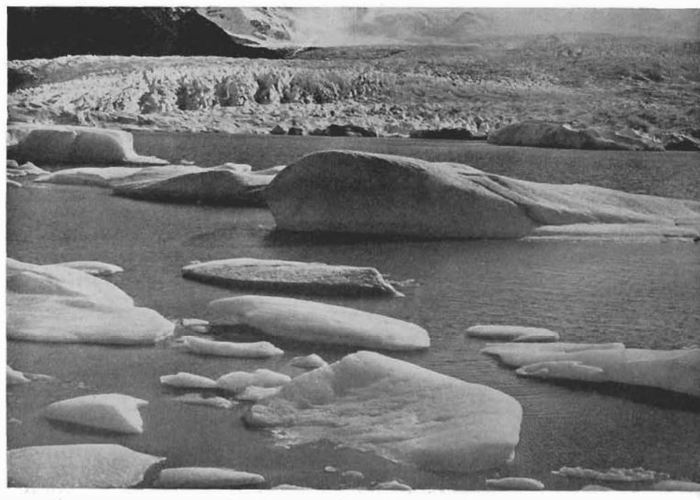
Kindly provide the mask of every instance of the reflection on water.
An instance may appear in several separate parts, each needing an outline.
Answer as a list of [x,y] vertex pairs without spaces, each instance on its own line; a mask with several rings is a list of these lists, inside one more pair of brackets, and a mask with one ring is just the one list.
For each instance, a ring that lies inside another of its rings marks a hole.
[[[487,384],[518,398],[524,409],[521,439],[515,462],[498,470],[472,475],[433,474],[390,463],[368,454],[335,448],[328,442],[287,449],[274,447],[274,438],[265,432],[246,429],[239,418],[245,405],[229,410],[192,406],[172,401],[173,393],[160,387],[158,376],[183,370],[213,377],[232,371],[263,367],[283,370],[290,357],[316,352],[331,362],[354,350],[272,340],[286,350],[284,358],[260,361],[202,357],[164,346],[143,348],[8,342],[8,362],[17,369],[55,375],[61,382],[40,382],[8,390],[8,417],[23,421],[8,424],[8,447],[81,442],[113,442],[156,455],[168,456],[168,466],[226,466],[261,473],[273,484],[286,482],[317,487],[342,487],[340,475],[321,472],[326,465],[363,471],[370,482],[398,478],[418,488],[483,488],[483,479],[497,474],[537,477],[550,488],[577,489],[586,483],[549,474],[565,464],[597,468],[638,466],[667,473],[678,479],[700,480],[696,457],[700,456],[700,409],[697,402],[678,395],[611,385],[559,384],[521,378],[478,351],[486,342],[466,337],[464,330],[473,324],[493,322],[540,326],[559,331],[566,342],[623,342],[632,347],[677,348],[700,343],[700,253],[697,245],[686,243],[648,243],[537,241],[444,241],[370,240],[347,237],[317,237],[273,233],[274,221],[267,210],[166,205],[116,198],[104,190],[58,186],[17,189],[8,193],[8,256],[36,263],[95,259],[122,265],[126,272],[111,279],[140,303],[171,317],[202,317],[207,301],[240,293],[182,279],[179,268],[192,260],[245,257],[309,260],[341,264],[375,266],[395,280],[415,279],[416,283],[403,288],[405,299],[320,299],[419,323],[431,333],[433,347],[429,351],[395,356],[467,381]],[[39,414],[48,402],[92,392],[121,392],[150,401],[143,411],[145,434],[138,436],[111,436],[77,431],[45,421]],[[657,192],[665,188],[652,184],[644,189]],[[233,331],[225,331],[226,338],[241,338]],[[660,163],[667,156],[647,155]],[[183,156],[197,160],[195,149]]]

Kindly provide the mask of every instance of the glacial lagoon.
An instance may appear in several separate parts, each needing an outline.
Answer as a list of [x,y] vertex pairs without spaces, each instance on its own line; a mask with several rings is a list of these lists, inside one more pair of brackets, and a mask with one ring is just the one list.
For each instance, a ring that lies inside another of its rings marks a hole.
[[[262,474],[270,485],[289,483],[318,488],[368,487],[371,481],[401,480],[415,488],[484,489],[486,478],[517,476],[537,478],[549,489],[579,489],[589,481],[551,475],[562,466],[645,468],[669,474],[672,478],[698,481],[697,457],[700,453],[700,401],[679,394],[611,384],[560,383],[523,378],[479,352],[489,341],[466,336],[466,329],[477,324],[512,324],[547,328],[559,332],[564,342],[622,342],[629,347],[673,349],[700,345],[700,253],[697,243],[594,240],[428,241],[278,234],[270,211],[260,208],[227,208],[153,203],[114,197],[105,189],[28,183],[22,188],[7,191],[7,254],[25,262],[46,263],[76,260],[98,260],[119,265],[126,271],[108,278],[142,305],[173,319],[203,317],[208,301],[250,292],[219,288],[182,279],[180,269],[191,261],[246,257],[308,261],[374,267],[399,284],[404,298],[323,299],[299,296],[387,315],[418,324],[431,334],[429,351],[385,353],[461,380],[488,385],[516,398],[524,408],[520,439],[513,464],[472,474],[431,473],[323,442],[282,449],[270,432],[246,428],[241,419],[245,403],[230,409],[185,405],[173,399],[183,392],[160,385],[159,376],[185,371],[214,378],[234,370],[283,369],[293,357],[316,353],[331,363],[357,349],[275,340],[285,356],[264,360],[206,357],[166,347],[117,347],[8,341],[8,362],[14,369],[56,376],[56,382],[41,381],[8,389],[8,448],[53,444],[112,443],[168,459],[167,467],[229,467]],[[255,170],[288,163],[310,151],[342,148],[413,156],[434,161],[457,161],[490,172],[536,181],[592,184],[631,192],[700,200],[698,153],[663,153],[576,151],[502,147],[480,143],[420,140],[135,133],[136,151],[176,162],[184,158],[204,167],[227,162],[250,163]],[[40,413],[51,402],[96,393],[125,393],[150,402],[142,411],[145,433],[127,437],[48,422]],[[270,340],[224,331],[225,340]],[[366,475],[361,481],[340,474],[353,469]],[[643,488],[645,483],[630,483],[615,488]],[[339,472],[323,472],[327,465],[339,468]]]

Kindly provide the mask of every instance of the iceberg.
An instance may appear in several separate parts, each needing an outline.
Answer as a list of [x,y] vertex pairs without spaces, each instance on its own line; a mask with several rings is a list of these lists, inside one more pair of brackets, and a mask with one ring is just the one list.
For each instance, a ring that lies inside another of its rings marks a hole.
[[246,372],[238,371],[223,375],[217,379],[217,387],[225,391],[233,393],[240,393],[250,386],[254,386],[262,388],[275,388],[286,384],[290,382],[291,378],[287,375],[266,369],[258,369],[253,372]]
[[37,488],[125,488],[133,486],[141,482],[147,470],[152,466],[166,459],[137,452],[123,446],[112,444],[73,444],[69,445],[38,446],[9,450],[7,454],[7,463],[8,485],[12,487]]
[[209,303],[208,308],[214,324],[235,325],[246,325],[271,336],[286,338],[303,341],[356,346],[374,349],[399,350],[412,350],[429,348],[430,342],[429,335],[424,329],[415,324],[381,315],[344,307],[309,301],[288,298],[265,296],[240,296],[216,300]]
[[114,274],[123,272],[123,268],[117,265],[95,261],[71,261],[69,262],[63,262],[55,264],[59,266],[66,267],[84,272],[94,276],[109,276]]
[[466,330],[467,335],[472,337],[499,340],[518,342],[546,342],[559,340],[559,333],[543,328],[528,327],[508,325],[475,325]]
[[468,472],[496,467],[512,460],[519,437],[522,409],[517,401],[504,393],[482,385],[469,383],[373,352],[362,351],[346,356],[336,363],[302,374],[283,386],[277,395],[264,399],[252,406],[244,416],[245,423],[253,427],[275,428],[275,435],[285,446],[327,440],[341,446],[372,452],[392,461],[410,463],[424,469],[438,471]]
[[133,136],[128,132],[119,130],[74,126],[42,125],[29,128],[26,133],[22,133],[18,143],[8,147],[8,157],[12,157],[21,163],[28,161],[42,165],[69,164],[79,165],[84,164],[125,165],[163,165],[169,162],[155,157],[140,156],[134,151]]
[[283,354],[285,352],[267,341],[251,342],[234,342],[216,341],[193,336],[182,336],[181,340],[185,347],[190,351],[194,353],[206,355],[235,357],[244,358],[267,358]]
[[178,372],[177,374],[171,375],[165,375],[160,377],[160,381],[162,385],[180,388],[188,388],[211,389],[216,388],[216,382],[210,378],[185,372]]
[[180,203],[192,203],[212,205],[241,206],[265,206],[265,201],[262,195],[263,191],[271,181],[272,177],[232,171],[225,168],[211,168],[196,172],[183,174],[150,181],[134,182],[125,182],[115,186],[113,191],[115,195],[144,200]]
[[77,342],[111,344],[151,344],[172,334],[175,326],[155,311],[145,308],[135,307],[132,298],[111,283],[81,271],[60,265],[34,265],[7,258],[7,336],[11,339],[50,342]]
[[47,419],[70,423],[93,428],[128,434],[139,434],[143,432],[143,422],[139,412],[139,408],[148,404],[147,401],[121,394],[99,394],[78,397],[53,403],[46,408],[43,414]]
[[[309,154],[290,165],[276,176],[264,193],[278,229],[292,231],[331,232],[406,236],[422,238],[521,238],[543,234],[542,226],[600,225],[617,224],[618,236],[640,236],[635,226],[643,224],[645,233],[652,233],[659,237],[700,236],[700,202],[628,193],[594,186],[536,183],[488,173],[465,165],[450,163],[434,163],[406,157],[349,151],[323,151]],[[630,231],[619,231],[623,224]]]
[[517,371],[518,375],[542,378],[580,380],[590,382],[608,382],[651,387],[700,397],[700,349],[660,350],[627,348],[622,344],[582,344],[555,343],[542,345],[514,344],[491,345],[485,348],[480,352],[494,356],[507,365],[518,367]]
[[264,477],[258,474],[223,468],[197,467],[184,467],[180,468],[171,468],[160,471],[159,475],[154,485],[154,487],[175,489],[182,488],[197,488],[201,489],[212,488],[235,488],[260,485],[265,482]]
[[506,490],[544,490],[544,484],[537,480],[531,478],[519,477],[504,477],[506,478],[490,479],[486,479],[486,488]]
[[183,277],[216,285],[228,287],[294,293],[325,295],[373,295],[402,296],[375,268],[332,265],[316,263],[246,258],[235,258],[189,264],[181,269]]

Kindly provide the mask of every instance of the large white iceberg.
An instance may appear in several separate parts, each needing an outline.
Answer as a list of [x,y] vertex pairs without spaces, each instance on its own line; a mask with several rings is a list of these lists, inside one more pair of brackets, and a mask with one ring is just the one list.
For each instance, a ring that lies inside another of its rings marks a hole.
[[265,482],[264,477],[258,474],[224,468],[200,467],[183,467],[177,468],[162,469],[159,474],[154,486],[162,488],[178,489],[179,488],[217,488],[221,489],[230,488],[236,488],[259,485]]
[[208,310],[214,323],[230,325],[247,325],[268,335],[304,341],[357,346],[375,349],[400,350],[411,350],[429,348],[430,342],[428,333],[418,325],[386,316],[366,312],[350,308],[309,301],[288,298],[265,296],[241,296],[216,300],[209,303]]
[[544,226],[598,225],[613,224],[629,228],[631,236],[637,237],[636,224],[644,224],[646,237],[652,232],[659,236],[700,236],[700,202],[628,193],[594,186],[536,183],[488,173],[465,165],[450,163],[433,163],[413,158],[349,151],[323,151],[307,155],[280,172],[264,192],[278,229],[296,231],[347,232],[365,234],[395,234],[426,238],[518,238],[535,235]]
[[112,344],[151,344],[173,333],[174,325],[154,310],[134,306],[132,298],[109,282],[80,271],[59,265],[35,265],[7,259],[7,336],[11,339],[54,342],[78,342]]
[[51,125],[25,127],[28,133],[22,133],[18,143],[8,148],[8,156],[22,162],[29,161],[39,164],[72,164],[76,165],[85,164],[126,165],[132,164],[141,165],[162,165],[168,162],[155,157],[140,156],[134,151],[133,137],[129,132],[118,130],[86,127]]
[[141,483],[148,468],[166,459],[130,450],[123,446],[112,444],[74,444],[70,445],[38,446],[8,450],[7,458],[8,485],[12,487],[39,488],[126,488]]
[[516,367],[518,375],[542,378],[581,380],[591,382],[612,382],[658,388],[700,397],[700,349],[660,350],[627,348],[622,344],[591,344],[553,343],[551,344],[504,344],[487,346],[482,352],[496,357],[505,364]]
[[512,459],[518,442],[522,411],[518,402],[510,396],[483,385],[469,383],[373,352],[363,351],[343,357],[340,361],[298,376],[282,388],[278,395],[267,398],[252,406],[243,418],[251,426],[276,428],[275,435],[286,444],[298,444],[322,440],[328,440],[342,446],[371,451],[393,461],[413,463],[421,468],[440,471],[468,472],[500,466]]
[[44,411],[43,415],[50,420],[55,420],[114,432],[130,434],[139,434],[143,432],[143,422],[139,411],[140,407],[147,405],[147,401],[121,394],[96,394],[77,397],[52,403]]
[[234,258],[189,264],[181,269],[183,277],[217,285],[239,288],[328,295],[378,295],[401,296],[383,277],[376,268],[333,265],[319,263],[247,258]]

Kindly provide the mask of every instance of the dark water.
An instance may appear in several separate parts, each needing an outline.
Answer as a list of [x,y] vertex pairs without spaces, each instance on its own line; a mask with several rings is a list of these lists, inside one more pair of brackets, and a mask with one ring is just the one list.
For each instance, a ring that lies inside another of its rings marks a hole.
[[[245,256],[375,266],[396,280],[416,279],[402,299],[328,300],[416,322],[431,332],[432,346],[428,352],[392,355],[467,381],[486,384],[514,396],[524,408],[521,436],[514,464],[476,474],[433,474],[390,463],[366,453],[336,449],[327,442],[282,450],[266,432],[246,429],[238,418],[244,407],[230,411],[185,405],[170,400],[175,393],[160,387],[158,376],[183,370],[214,377],[228,372],[263,367],[281,370],[291,357],[316,352],[331,362],[354,350],[272,341],[287,351],[282,359],[265,361],[202,357],[166,348],[124,348],[8,342],[8,362],[17,369],[57,376],[59,383],[36,383],[8,390],[8,417],[23,421],[8,424],[8,447],[83,442],[112,442],[168,458],[167,466],[226,466],[262,473],[273,484],[288,482],[315,487],[337,488],[347,486],[338,474],[322,472],[325,465],[362,471],[368,478],[354,487],[398,477],[417,488],[483,489],[484,478],[504,475],[536,477],[552,489],[577,489],[587,482],[556,477],[549,472],[565,465],[598,468],[638,466],[671,474],[673,478],[700,481],[700,402],[679,395],[612,385],[559,384],[523,379],[478,352],[485,342],[465,337],[464,330],[475,323],[506,323],[547,327],[559,331],[566,342],[622,342],[634,347],[677,348],[700,343],[700,246],[689,243],[462,241],[433,242],[371,241],[275,236],[273,216],[265,209],[214,208],[148,203],[114,197],[99,189],[43,185],[8,191],[8,255],[34,263],[95,259],[122,265],[127,271],[111,279],[140,303],[173,318],[202,317],[207,301],[239,293],[181,279],[180,267],[190,261]],[[213,135],[147,135],[137,137],[137,151],[176,160],[185,157],[206,166],[226,161],[251,162],[256,168],[285,163],[310,150],[336,147],[398,153],[438,160],[459,160],[484,169],[530,179],[589,183],[659,194],[699,198],[698,154],[636,154],[500,148],[482,144],[354,139],[236,137]],[[146,399],[144,435],[121,437],[56,426],[41,418],[40,411],[51,401],[93,392],[121,392]]]

